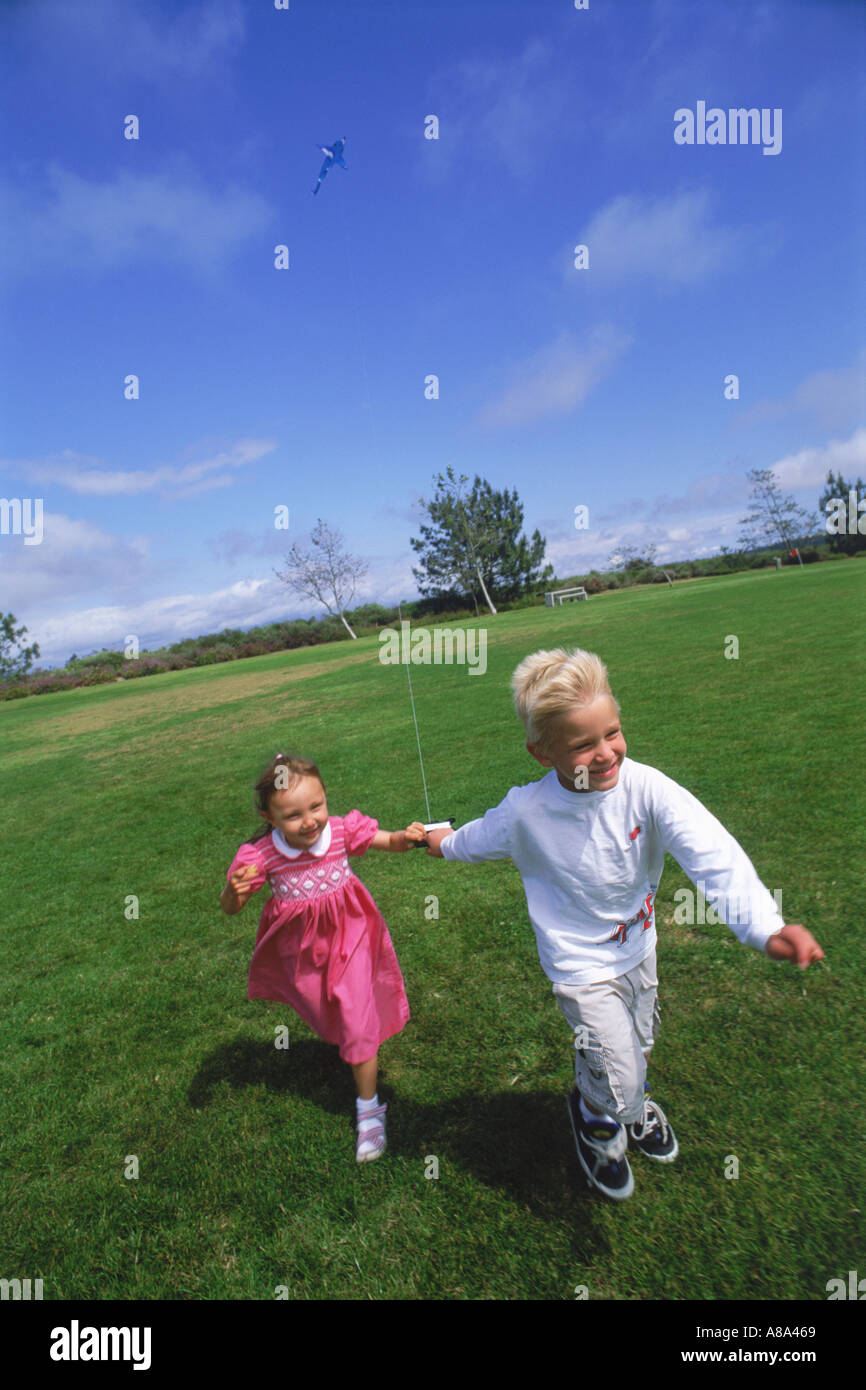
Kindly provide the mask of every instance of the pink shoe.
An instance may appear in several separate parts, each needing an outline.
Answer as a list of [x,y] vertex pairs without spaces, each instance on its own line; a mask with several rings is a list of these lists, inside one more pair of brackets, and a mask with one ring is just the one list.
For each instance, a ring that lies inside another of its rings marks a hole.
[[384,1116],[388,1103],[382,1103],[358,1120],[356,1158],[357,1162],[366,1162],[379,1158],[386,1148]]

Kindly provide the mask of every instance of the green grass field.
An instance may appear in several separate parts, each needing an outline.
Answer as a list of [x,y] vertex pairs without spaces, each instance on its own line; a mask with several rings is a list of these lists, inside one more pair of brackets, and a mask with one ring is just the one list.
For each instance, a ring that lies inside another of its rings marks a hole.
[[[805,923],[826,950],[826,961],[804,973],[739,944],[728,927],[673,923],[673,893],[688,881],[669,858],[657,900],[661,1031],[649,1068],[654,1091],[678,1134],[681,1157],[667,1169],[634,1155],[635,1196],[619,1207],[585,1188],[564,1107],[572,1070],[571,1038],[538,962],[519,877],[512,864],[451,865],[417,852],[353,860],[391,927],[414,1016],[403,1033],[383,1046],[380,1095],[389,1101],[389,1153],[377,1164],[355,1165],[351,1072],[284,1005],[246,1000],[246,979],[262,898],[231,919],[217,902],[236,845],[256,830],[250,785],[274,752],[296,750],[320,762],[332,815],[359,808],[391,830],[426,816],[404,669],[380,665],[375,638],[0,705],[3,759],[2,1204],[0,1277],[43,1278],[45,1299],[272,1299],[282,1285],[291,1299],[573,1299],[580,1284],[592,1299],[826,1299],[826,1281],[866,1267],[864,1232],[864,931],[856,903],[863,883],[863,770],[857,680],[862,668],[864,564],[856,560],[613,593],[562,609],[526,609],[473,623],[488,630],[488,673],[472,677],[464,666],[412,668],[433,817],[473,818],[543,770],[526,755],[507,683],[521,657],[540,647],[585,645],[607,661],[631,758],[655,765],[694,792],[740,841],[769,889],[782,889],[785,920]],[[275,1049],[275,1028],[288,1023],[291,1047]],[[739,659],[724,659],[729,635],[739,638]],[[138,920],[124,915],[130,896],[138,898]]]

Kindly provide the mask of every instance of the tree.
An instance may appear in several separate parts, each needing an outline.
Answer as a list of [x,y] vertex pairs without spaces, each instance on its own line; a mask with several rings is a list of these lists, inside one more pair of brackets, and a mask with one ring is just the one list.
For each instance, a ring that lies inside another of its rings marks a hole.
[[480,590],[491,614],[497,613],[492,594],[508,599],[553,576],[552,566],[542,567],[546,543],[536,528],[529,541],[521,534],[524,512],[516,491],[496,491],[476,474],[470,493],[463,495],[469,478],[462,474],[458,479],[449,465],[445,474],[437,474],[435,495],[431,500],[420,499],[430,521],[420,526],[421,538],[411,538],[410,543],[421,559],[421,568],[412,570],[423,596],[440,595],[456,589],[472,595],[477,607],[476,591]]
[[32,666],[34,659],[40,655],[37,643],[25,648],[22,641],[28,630],[23,625],[16,630],[14,626],[16,619],[14,613],[0,614],[0,680],[16,679],[26,674]]
[[799,552],[802,540],[819,530],[818,518],[795,503],[794,499],[781,493],[772,469],[749,470],[747,476],[752,485],[750,496],[752,511],[739,522],[742,528],[740,543],[745,547],[756,547],[768,543],[780,543],[791,552],[796,552],[802,566],[802,557]]
[[[866,495],[866,487],[859,477],[856,482],[846,482],[839,473],[836,477],[829,470],[825,489],[819,500],[819,512],[825,520],[830,550],[837,553],[852,554],[866,548],[866,520],[858,505]],[[849,502],[850,493],[854,493],[853,515]],[[828,507],[827,503],[836,503],[835,507]]]
[[310,538],[314,549],[308,550],[295,543],[285,559],[285,569],[274,573],[294,591],[317,600],[334,616],[339,616],[350,636],[356,638],[344,615],[344,611],[351,603],[357,582],[367,574],[367,566],[363,560],[344,553],[342,535],[328,526],[322,519],[318,519]]
[[655,568],[655,558],[657,547],[653,542],[648,545],[640,548],[631,545],[622,547],[610,556],[608,561],[615,569],[623,572],[626,584],[636,582],[637,576],[641,571],[651,570]]
[[724,545],[720,545],[720,555],[726,564],[729,570],[735,570],[741,561],[743,553],[742,545],[739,541],[734,549]]

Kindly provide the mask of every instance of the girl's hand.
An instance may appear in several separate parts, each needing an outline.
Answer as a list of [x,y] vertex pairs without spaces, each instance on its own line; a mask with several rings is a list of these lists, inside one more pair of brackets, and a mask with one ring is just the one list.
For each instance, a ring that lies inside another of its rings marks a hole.
[[817,941],[805,927],[799,924],[788,924],[768,939],[765,946],[766,953],[776,960],[794,960],[801,969],[806,969],[811,962],[824,959],[824,953]]
[[381,847],[389,849],[393,852],[406,852],[412,845],[423,843],[425,838],[425,832],[423,824],[414,821],[406,830],[394,832],[383,832],[387,839],[387,844],[383,843]]
[[378,830],[370,844],[371,848],[396,852],[406,852],[412,845],[425,843],[426,834],[424,824],[417,822],[413,822],[404,830],[393,832]]
[[221,897],[221,904],[227,912],[235,913],[241,910],[245,905],[252,892],[252,881],[258,873],[258,868],[253,862],[236,871],[230,877],[229,882]]

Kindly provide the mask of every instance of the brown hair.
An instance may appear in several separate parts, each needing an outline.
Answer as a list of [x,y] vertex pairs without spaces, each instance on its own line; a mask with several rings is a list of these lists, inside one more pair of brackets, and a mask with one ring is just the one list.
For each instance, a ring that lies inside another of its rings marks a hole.
[[[294,754],[288,755],[278,754],[261,774],[254,787],[256,808],[267,815],[271,798],[276,791],[291,789],[302,777],[313,777],[320,781],[324,791],[324,783],[317,765],[311,760]],[[264,831],[259,831],[246,843],[253,843],[271,833],[271,827]]]

